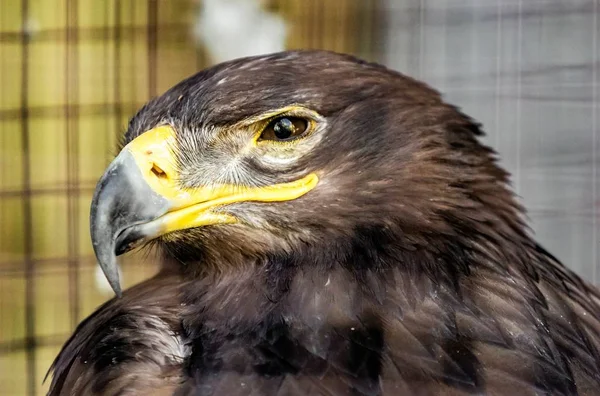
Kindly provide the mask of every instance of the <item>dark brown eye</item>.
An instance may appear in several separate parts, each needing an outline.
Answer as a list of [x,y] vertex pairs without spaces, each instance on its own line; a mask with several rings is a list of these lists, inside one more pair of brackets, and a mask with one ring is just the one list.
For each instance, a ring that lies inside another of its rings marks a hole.
[[271,121],[267,127],[263,131],[259,139],[260,140],[283,141],[288,141],[293,140],[301,136],[308,128],[308,123],[305,119],[294,117],[282,117]]

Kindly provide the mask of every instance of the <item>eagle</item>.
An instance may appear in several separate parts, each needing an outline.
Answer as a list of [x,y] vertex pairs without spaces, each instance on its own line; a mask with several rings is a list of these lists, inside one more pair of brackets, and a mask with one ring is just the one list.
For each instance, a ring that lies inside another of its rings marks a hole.
[[[377,64],[350,55],[318,50],[295,50],[231,60],[198,72],[145,104],[129,122],[120,151],[99,180],[90,207],[90,234],[97,260],[116,294],[80,324],[52,363],[49,395],[409,395],[600,395],[600,291],[574,273],[537,243],[527,225],[525,212],[512,192],[509,174],[499,166],[497,152],[481,143],[482,126],[424,83]],[[148,245],[160,252],[161,268],[155,276],[122,292],[116,256]]]

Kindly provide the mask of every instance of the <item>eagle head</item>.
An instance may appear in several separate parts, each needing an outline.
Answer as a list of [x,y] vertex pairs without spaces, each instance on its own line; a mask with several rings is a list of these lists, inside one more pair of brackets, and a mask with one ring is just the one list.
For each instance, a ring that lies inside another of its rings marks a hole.
[[[468,232],[470,243],[477,243],[477,235],[488,241],[496,235],[520,237],[519,209],[507,187],[507,174],[495,165],[494,152],[478,142],[479,126],[457,109],[443,102],[438,93],[421,83],[386,68],[345,55],[322,51],[292,51],[229,61],[193,75],[145,105],[130,121],[122,150],[106,170],[95,191],[91,212],[91,238],[99,262],[116,293],[120,294],[116,256],[149,242],[158,243],[165,252],[194,271],[226,270],[275,257],[304,257],[303,263],[326,265],[332,258],[344,264],[344,258],[368,253],[367,245],[383,247],[393,239],[396,253],[419,251],[434,256]],[[385,265],[385,254],[373,255],[373,265]]]

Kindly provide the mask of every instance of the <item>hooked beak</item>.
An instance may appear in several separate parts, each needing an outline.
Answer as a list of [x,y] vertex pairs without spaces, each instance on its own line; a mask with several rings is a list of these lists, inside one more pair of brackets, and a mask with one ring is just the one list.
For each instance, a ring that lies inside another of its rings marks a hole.
[[116,257],[144,243],[174,231],[210,225],[237,223],[237,219],[231,215],[217,212],[219,207],[232,203],[248,201],[269,202],[293,200],[312,190],[318,182],[316,174],[310,174],[296,181],[261,187],[251,187],[239,185],[212,185],[189,189],[179,186],[175,155],[177,148],[174,130],[169,126],[161,126],[144,133],[129,143],[112,162],[98,182],[91,205],[90,222],[91,239],[98,262],[115,293],[121,297],[121,290]]

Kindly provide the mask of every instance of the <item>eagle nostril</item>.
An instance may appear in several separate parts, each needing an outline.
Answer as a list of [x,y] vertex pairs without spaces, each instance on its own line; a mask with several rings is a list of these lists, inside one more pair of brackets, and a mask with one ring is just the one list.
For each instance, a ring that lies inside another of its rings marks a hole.
[[157,178],[162,179],[166,179],[168,178],[166,173],[156,164],[153,164],[151,171]]

